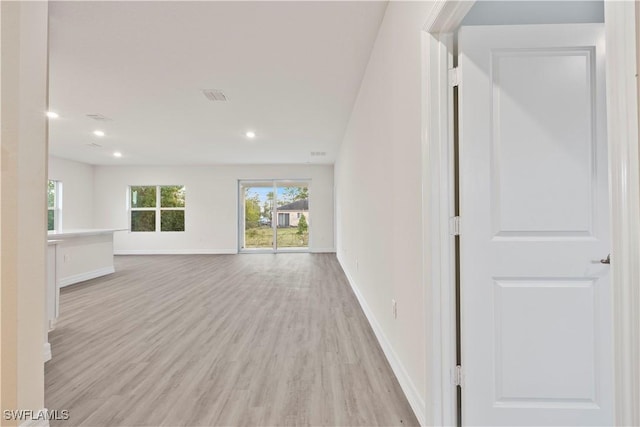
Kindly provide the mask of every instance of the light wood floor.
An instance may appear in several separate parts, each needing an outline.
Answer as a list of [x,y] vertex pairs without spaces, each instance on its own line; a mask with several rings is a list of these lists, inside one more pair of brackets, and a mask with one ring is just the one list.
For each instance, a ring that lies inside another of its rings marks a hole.
[[248,254],[244,255],[138,256],[116,257],[116,274],[62,289],[59,324],[49,336],[54,358],[46,364],[46,407],[50,410],[70,410],[69,421],[52,421],[51,426],[144,426],[273,425],[414,425],[418,424],[334,255],[326,254]]

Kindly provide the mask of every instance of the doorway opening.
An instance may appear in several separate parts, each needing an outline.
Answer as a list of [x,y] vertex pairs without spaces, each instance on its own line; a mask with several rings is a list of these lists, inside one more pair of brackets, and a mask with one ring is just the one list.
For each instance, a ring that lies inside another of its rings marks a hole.
[[311,221],[309,197],[309,180],[276,180],[248,181],[241,180],[239,184],[239,252],[285,252],[289,251],[304,252],[309,250],[309,242],[311,226]]

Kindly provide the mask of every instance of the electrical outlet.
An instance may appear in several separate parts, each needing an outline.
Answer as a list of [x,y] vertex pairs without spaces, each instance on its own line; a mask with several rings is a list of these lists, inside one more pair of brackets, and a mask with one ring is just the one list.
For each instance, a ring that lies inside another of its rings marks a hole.
[[68,254],[64,254],[63,259],[64,262],[67,263],[69,261],[70,257]]
[[396,319],[397,319],[397,304],[395,300],[396,299],[392,299],[392,310],[393,318]]

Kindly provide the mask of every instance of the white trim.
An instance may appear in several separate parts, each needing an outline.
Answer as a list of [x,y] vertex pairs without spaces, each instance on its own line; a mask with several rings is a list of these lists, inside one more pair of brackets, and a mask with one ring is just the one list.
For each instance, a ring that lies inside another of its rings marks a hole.
[[638,264],[640,257],[640,184],[638,138],[638,99],[636,71],[636,2],[605,1],[605,31],[607,63],[607,126],[608,130],[612,241],[611,254],[611,265],[614,335],[614,367],[615,425],[640,425],[640,293],[637,288],[640,281],[640,268]]
[[476,1],[477,0],[434,0],[434,5],[429,14],[423,27],[427,33],[436,34],[441,34],[450,33],[457,30],[464,18]]
[[[47,419],[31,419],[25,421],[20,424],[20,427],[49,427],[50,425],[49,420]],[[38,413],[39,414],[47,414],[49,411],[45,408],[41,409],[41,410],[34,412],[34,414]]]
[[311,248],[310,252],[313,253],[336,253],[336,248]]
[[426,395],[431,396],[431,410],[428,425],[447,426],[456,425],[457,401],[456,387],[452,385],[451,374],[455,368],[456,342],[455,299],[455,240],[449,233],[449,221],[454,215],[454,189],[453,144],[452,91],[448,83],[448,71],[452,66],[453,31],[457,29],[475,1],[453,0],[437,0],[428,15],[422,36],[423,61],[422,74],[424,83],[422,99],[423,115],[422,201],[423,211],[429,216],[423,220],[423,252],[431,256],[424,260],[425,296],[424,306],[428,348],[432,349],[432,357],[426,361],[427,385]]
[[67,277],[60,279],[58,287],[60,288],[95,278],[107,275],[115,272],[115,268],[112,266],[99,269]]
[[216,255],[237,254],[238,252],[236,248],[231,248],[229,249],[161,249],[123,250],[114,250],[114,255]]
[[49,342],[45,342],[47,343],[44,343],[44,362],[51,360],[52,356],[51,348],[51,344]]
[[432,398],[432,414],[431,424],[436,425],[456,425],[456,415],[457,401],[456,389],[451,383],[449,374],[454,369],[456,362],[455,283],[455,240],[449,233],[449,222],[454,213],[452,135],[450,131],[452,124],[450,109],[452,92],[448,88],[448,69],[452,60],[450,49],[453,39],[451,34],[438,35],[424,34],[423,41],[427,60],[423,71],[433,78],[425,77],[429,83],[426,98],[429,103],[426,109],[427,115],[425,122],[425,141],[423,175],[423,210],[430,214],[429,221],[424,228],[423,243],[425,253],[431,253],[431,258],[425,262],[426,266],[424,274],[425,278],[430,277],[430,285],[425,285],[425,312],[427,329],[430,333],[429,348],[433,349],[432,357],[426,371],[430,378],[428,391]]
[[425,402],[421,397],[417,388],[398,357],[394,351],[393,347],[385,335],[382,329],[368,305],[365,299],[358,289],[354,281],[338,255],[337,259],[343,270],[351,288],[359,303],[396,377],[404,393],[421,426],[431,424],[426,422],[425,411]]

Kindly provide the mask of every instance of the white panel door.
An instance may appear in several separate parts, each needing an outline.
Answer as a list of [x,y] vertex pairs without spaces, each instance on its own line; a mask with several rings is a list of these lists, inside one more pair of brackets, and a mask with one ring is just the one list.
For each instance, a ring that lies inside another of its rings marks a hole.
[[463,425],[555,425],[609,425],[613,423],[611,316],[609,266],[600,262],[609,253],[608,182],[604,79],[604,27],[600,24],[502,26],[462,27],[459,33],[460,99],[461,320],[463,380]]

